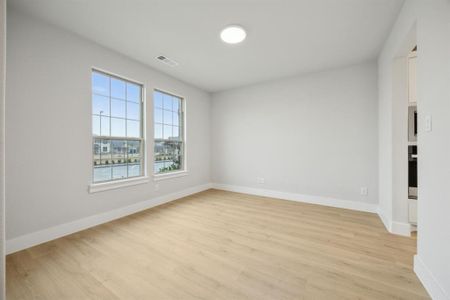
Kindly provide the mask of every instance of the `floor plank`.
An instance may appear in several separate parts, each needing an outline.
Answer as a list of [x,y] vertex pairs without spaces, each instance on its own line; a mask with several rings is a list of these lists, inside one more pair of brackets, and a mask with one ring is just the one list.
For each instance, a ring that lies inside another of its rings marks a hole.
[[209,190],[53,241],[7,256],[7,299],[385,299],[430,299],[411,268],[416,247],[416,239],[392,235],[387,232],[377,215],[367,213],[215,190]]

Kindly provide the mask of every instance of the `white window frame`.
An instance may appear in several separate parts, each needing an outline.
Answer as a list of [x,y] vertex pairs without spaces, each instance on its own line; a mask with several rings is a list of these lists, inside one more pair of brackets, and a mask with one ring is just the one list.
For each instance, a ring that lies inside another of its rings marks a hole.
[[175,93],[169,91],[165,89],[158,88],[154,88],[152,95],[152,107],[153,117],[154,119],[154,112],[155,108],[154,95],[156,91],[161,93],[170,95],[181,99],[182,125],[182,142],[182,169],[163,173],[155,173],[154,171],[155,155],[154,150],[155,140],[155,129],[154,131],[155,124],[155,120],[153,119],[153,138],[152,167],[152,172],[154,181],[158,181],[175,178],[186,176],[189,174],[188,171],[187,146],[187,137],[186,139],[187,127],[186,98]]
[[[90,77],[91,79],[94,72],[100,73],[113,78],[116,78],[123,81],[138,85],[141,87],[140,120],[140,127],[141,136],[140,138],[128,137],[102,136],[103,135],[93,136],[92,111],[90,117],[91,123],[90,132],[92,139],[91,146],[92,148],[96,139],[123,140],[128,140],[133,141],[140,140],[141,144],[141,175],[133,177],[121,178],[98,182],[94,182],[94,154],[91,150],[91,176],[89,188],[89,192],[92,193],[98,192],[146,183],[148,183],[149,179],[147,173],[147,158],[146,131],[146,89],[144,83],[107,71],[94,67],[90,69]],[[90,91],[91,107],[93,99],[92,96],[93,95],[92,78],[91,80]]]

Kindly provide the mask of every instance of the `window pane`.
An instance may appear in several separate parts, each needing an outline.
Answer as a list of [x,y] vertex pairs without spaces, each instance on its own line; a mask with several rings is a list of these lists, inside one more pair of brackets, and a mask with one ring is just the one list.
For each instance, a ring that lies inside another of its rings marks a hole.
[[127,120],[127,137],[139,137],[141,136],[140,131],[140,122],[138,121]]
[[163,130],[163,139],[170,139],[172,136],[172,126],[168,125],[164,125]]
[[125,118],[125,108],[126,102],[121,100],[119,100],[111,99],[111,115],[112,117]]
[[[127,146],[128,152],[128,158],[131,159],[140,158],[141,148],[140,144],[142,143],[139,141],[128,141],[128,148]],[[130,161],[128,162],[133,162],[131,161]]]
[[154,163],[153,168],[155,173],[171,172],[182,168],[183,130],[182,99],[159,91],[154,91],[154,135],[155,139],[154,146]]
[[122,179],[127,178],[127,164],[123,164],[119,165],[117,164],[112,167],[112,178],[115,179]]
[[127,83],[126,85],[127,91],[127,100],[130,101],[134,102],[139,103],[141,99],[140,90],[140,86],[131,83]]
[[125,135],[125,119],[111,118],[111,136],[122,137],[126,136]]
[[92,118],[92,133],[95,137],[96,136],[100,135],[100,117],[95,115],[93,115]]
[[164,163],[165,171],[173,171],[180,170],[181,166],[177,157],[173,157],[169,160]]
[[172,101],[172,97],[171,95],[163,94],[163,108],[167,110],[172,110],[173,108]]
[[178,112],[180,109],[181,103],[181,99],[177,97],[173,97],[173,110],[174,112]]
[[101,141],[100,139],[96,139],[94,140],[93,151],[93,160],[94,167],[97,166],[99,166],[101,163]]
[[163,171],[164,167],[164,162],[166,159],[166,155],[165,151],[164,142],[155,142],[154,149],[155,160],[154,165],[154,172],[157,173]]
[[100,73],[96,72],[92,72],[92,89],[93,93],[102,95],[106,96],[110,96],[109,90],[110,91],[109,81],[109,77]]
[[101,159],[100,164],[103,165],[110,165],[111,163],[111,146],[110,140],[100,140],[100,157]]
[[115,78],[111,78],[111,97],[117,98],[120,99],[125,100],[125,90],[126,85],[124,81]]
[[140,104],[127,101],[127,119],[141,120],[140,119]]
[[181,169],[182,164],[181,163],[181,143],[177,142],[165,141],[161,142],[155,143],[155,147],[154,151],[155,155],[154,172],[157,173],[172,171]]
[[163,111],[160,109],[155,108],[154,111],[154,123],[163,123],[163,117],[162,119]]
[[107,97],[93,94],[92,97],[92,114],[107,116],[109,116],[110,109],[109,108],[109,98]]
[[161,139],[163,138],[162,131],[162,124],[155,124],[154,131],[154,138],[157,139]]
[[99,123],[99,128],[102,136],[109,136],[110,134],[110,117],[103,117],[102,115],[101,119],[101,123]]
[[104,181],[111,180],[111,167],[109,166],[95,166],[94,169],[94,176],[93,181],[95,182],[99,182]]
[[139,163],[137,164],[128,164],[128,177],[133,177],[140,176],[141,174],[141,164]]
[[172,125],[173,120],[172,119],[172,113],[171,111],[163,110],[163,123],[168,125]]
[[126,163],[127,144],[125,140],[113,140],[111,141],[112,153],[112,163],[115,164],[121,164]]
[[179,142],[180,138],[180,127],[174,126],[173,127],[173,131],[172,135],[174,140],[178,140]]
[[153,99],[154,103],[154,107],[162,108],[163,106],[163,96],[161,92],[156,91],[155,90]]
[[164,162],[162,161],[155,161],[154,164],[154,173],[159,173],[163,171],[164,167]]
[[173,119],[173,125],[178,126],[180,126],[179,114],[178,112],[174,112],[172,115]]

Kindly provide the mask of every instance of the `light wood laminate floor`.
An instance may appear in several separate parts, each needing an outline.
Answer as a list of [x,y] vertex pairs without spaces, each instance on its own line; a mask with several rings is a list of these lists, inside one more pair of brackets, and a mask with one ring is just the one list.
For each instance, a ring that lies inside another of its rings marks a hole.
[[412,270],[413,256],[416,250],[416,239],[388,234],[377,215],[373,214],[214,190],[209,190],[50,242],[7,256],[7,299],[228,299],[430,299]]

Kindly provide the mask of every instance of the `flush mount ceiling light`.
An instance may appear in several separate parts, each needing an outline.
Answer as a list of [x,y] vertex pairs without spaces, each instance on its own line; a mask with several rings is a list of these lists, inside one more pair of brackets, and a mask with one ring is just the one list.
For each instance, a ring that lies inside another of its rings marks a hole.
[[230,25],[221,31],[220,36],[222,40],[226,43],[231,44],[236,44],[241,42],[245,40],[246,36],[246,31],[241,26],[235,25]]

